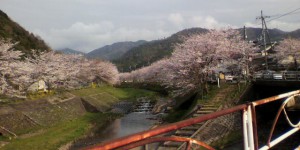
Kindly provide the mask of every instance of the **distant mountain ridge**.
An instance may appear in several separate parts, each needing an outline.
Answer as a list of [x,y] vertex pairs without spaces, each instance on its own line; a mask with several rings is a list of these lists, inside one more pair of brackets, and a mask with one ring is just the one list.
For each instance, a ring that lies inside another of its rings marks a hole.
[[[139,46],[133,48],[129,50],[120,58],[113,61],[121,72],[126,72],[140,68],[144,66],[147,66],[154,62],[166,57],[170,56],[173,50],[175,44],[183,42],[183,37],[190,36],[194,34],[204,33],[208,31],[208,29],[198,28],[189,28],[191,29],[186,29],[178,32],[174,34],[167,38],[160,40],[156,40],[145,43]],[[276,29],[270,29],[268,30],[270,37],[271,41],[277,41],[281,40],[286,37],[300,38],[300,29],[291,32],[287,32]],[[253,41],[257,39],[261,34],[261,28],[247,28],[246,31],[248,39]],[[240,28],[239,31],[243,34],[243,28]]]
[[85,55],[85,53],[80,51],[68,48],[63,48],[65,49],[56,50],[59,52],[61,52],[65,54],[80,54]]
[[23,51],[22,52],[26,55],[24,56],[28,56],[32,55],[32,51],[30,50],[34,49],[40,51],[51,51],[51,48],[39,37],[32,34],[27,31],[17,23],[13,21],[9,18],[7,14],[0,10],[0,39],[9,40],[11,40],[13,42],[17,42],[19,43],[14,46],[15,50]]
[[114,61],[113,61],[117,66],[119,70],[119,71],[124,72],[130,71],[141,67],[150,65],[152,63],[165,57],[170,56],[173,50],[174,45],[183,41],[183,37],[190,36],[194,34],[204,33],[208,31],[207,29],[199,28],[192,28],[190,29],[186,29],[176,33],[167,38],[160,40],[156,40],[145,43],[137,47],[132,48],[132,49],[127,52],[120,58]]
[[103,47],[96,49],[86,54],[86,57],[91,58],[96,58],[108,60],[113,60],[118,59],[124,55],[122,54],[124,54],[131,49],[147,42],[143,40],[138,40],[140,41],[133,42],[129,41],[125,42],[118,42],[111,45],[107,45]]

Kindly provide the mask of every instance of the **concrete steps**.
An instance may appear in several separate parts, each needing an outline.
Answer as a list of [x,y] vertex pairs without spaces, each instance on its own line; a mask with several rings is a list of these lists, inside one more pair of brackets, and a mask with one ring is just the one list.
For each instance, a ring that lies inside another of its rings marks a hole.
[[195,113],[197,114],[208,114],[213,112],[215,111],[209,110],[200,110]]
[[189,137],[193,135],[193,133],[197,130],[185,130],[179,129],[181,130],[177,130],[175,133],[175,136],[185,137]]
[[[189,138],[202,127],[205,123],[206,122],[202,122],[194,125],[185,127],[175,131],[173,134],[175,136],[184,137]],[[214,112],[218,109],[215,105],[207,104],[203,104],[205,105],[201,105],[201,106],[192,116],[192,117],[196,117],[207,114]],[[178,142],[168,141],[163,143],[158,147],[158,149],[156,150],[176,150],[183,144],[185,143],[181,142]]]

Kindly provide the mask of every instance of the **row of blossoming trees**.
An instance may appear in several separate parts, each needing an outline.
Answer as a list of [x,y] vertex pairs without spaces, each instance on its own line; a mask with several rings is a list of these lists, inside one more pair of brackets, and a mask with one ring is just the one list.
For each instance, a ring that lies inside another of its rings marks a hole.
[[183,43],[176,45],[172,54],[171,57],[164,59],[154,63],[150,66],[133,71],[130,73],[126,73],[120,74],[120,79],[123,81],[144,81],[158,83],[168,88],[172,89],[175,95],[182,94],[191,91],[199,90],[203,89],[208,79],[209,74],[218,68],[223,67],[230,67],[234,69],[248,68],[249,64],[249,59],[254,52],[254,48],[252,44],[243,40],[242,37],[237,30],[229,29],[225,30],[211,30],[204,34],[194,35],[186,38]]
[[13,49],[14,44],[9,41],[0,40],[0,45],[0,90],[0,94],[11,95],[26,95],[28,87],[39,80],[44,80],[47,84],[48,88],[75,88],[80,86],[91,82],[97,79],[108,83],[113,84],[117,82],[118,78],[118,72],[116,67],[112,63],[103,61],[95,60],[88,60],[82,56],[78,55],[66,55],[57,53],[52,51],[38,54],[38,50],[34,56],[29,58],[23,57],[22,52],[14,50]]
[[[281,62],[287,59],[287,57],[290,57],[292,60],[292,64],[288,63],[287,65],[289,66],[293,66],[294,70],[299,70],[299,66],[298,62],[300,58],[300,41],[299,39],[287,38],[286,38],[277,46],[275,50],[276,50],[276,54],[275,54],[278,60]],[[285,67],[288,68],[290,67]]]
[[[244,71],[246,77],[249,76],[249,72],[253,72],[256,64],[253,64],[252,60],[255,55],[259,55],[257,48],[254,47],[253,43],[250,43],[244,40],[241,35],[237,30],[229,29],[224,30],[211,30],[204,34],[194,35],[186,38],[183,43],[176,45],[172,54],[171,57],[156,62],[149,66],[127,73],[120,73],[120,80],[124,82],[129,81],[129,82],[136,81],[141,82],[156,83],[171,89],[175,95],[179,95],[191,91],[203,90],[205,88],[209,73],[216,71],[221,68],[228,68],[237,72]],[[275,57],[281,62],[288,57],[292,57],[292,58],[297,69],[298,65],[298,61],[300,56],[300,40],[288,38],[281,42],[279,46],[274,49],[276,50]]]
[[[242,69],[248,73],[251,68],[251,57],[253,57],[255,50],[254,45],[243,40],[238,30],[228,29],[226,30],[211,30],[207,33],[190,36],[185,38],[184,42],[176,45],[171,56],[156,62],[149,66],[127,73],[118,74],[117,68],[109,62],[94,60],[88,60],[82,56],[78,55],[65,55],[52,52],[48,52],[40,54],[36,54],[32,57],[28,58],[20,57],[23,55],[20,51],[16,51],[12,48],[14,44],[6,41],[0,40],[0,93],[9,95],[14,94],[24,95],[31,84],[41,79],[47,82],[49,87],[74,88],[93,81],[97,79],[111,84],[115,84],[119,81],[138,81],[159,84],[171,90],[177,95],[192,91],[204,89],[209,76],[214,71],[218,70],[218,68],[230,68],[239,73]],[[284,59],[288,56],[292,57],[295,65],[298,67],[298,60],[300,56],[300,40],[290,39],[283,40],[277,49],[276,57],[280,60]]]

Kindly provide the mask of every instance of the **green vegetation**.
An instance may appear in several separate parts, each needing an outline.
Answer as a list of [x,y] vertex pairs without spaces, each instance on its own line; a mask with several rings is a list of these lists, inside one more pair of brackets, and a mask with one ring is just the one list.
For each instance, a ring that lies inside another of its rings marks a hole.
[[183,104],[179,107],[170,112],[164,119],[163,117],[163,120],[170,123],[177,122],[186,118],[188,114],[192,111],[192,109],[196,106],[197,102],[195,98],[196,97],[192,97],[192,98]]
[[156,95],[156,93],[154,92],[140,89],[128,88],[116,88],[111,86],[105,85],[104,86],[93,88],[89,88],[77,90],[71,91],[71,93],[75,95],[80,97],[84,97],[101,93],[107,93],[111,95],[112,95],[112,99],[128,100],[134,100],[139,97],[144,97],[144,96],[148,97],[152,97]]
[[194,100],[190,106],[186,108],[184,107],[180,107],[176,109],[171,112],[164,118],[162,119],[165,121],[170,123],[177,122],[181,120],[185,119],[185,118],[191,111],[194,107],[196,103],[195,104],[196,100],[195,102]]
[[8,138],[2,135],[0,135],[0,141],[4,141],[9,139]]
[[[239,84],[227,83],[223,82],[225,83],[221,83],[220,88],[217,87],[217,85],[209,85],[209,92],[206,94],[202,96],[198,99],[198,103],[200,104],[207,103],[215,104],[213,105],[219,106],[224,104],[231,100],[235,99],[239,99],[240,97],[249,85],[248,83],[241,83],[238,85]],[[224,92],[225,96],[221,102],[221,104],[219,100],[217,103],[211,101],[216,95],[217,94],[223,89],[225,89],[229,87],[230,86],[235,86],[233,91],[232,91],[229,93],[225,93]]]
[[54,95],[56,93],[53,91],[46,92],[42,91],[37,91],[39,92],[32,93],[28,93],[27,95],[27,99],[32,100],[36,100],[50,96]]
[[[41,149],[48,150],[52,150],[57,149],[63,145],[87,135],[92,131],[98,130],[104,127],[106,124],[120,116],[120,115],[108,113],[85,113],[85,115],[79,115],[74,117],[70,119],[62,117],[69,115],[57,115],[64,111],[60,107],[56,107],[52,108],[52,104],[49,108],[47,103],[47,108],[39,107],[37,108],[33,106],[26,109],[35,109],[36,113],[29,115],[33,118],[43,122],[47,122],[48,120],[47,126],[40,126],[33,128],[27,129],[25,128],[17,132],[20,137],[10,140],[6,137],[0,136],[0,141],[10,142],[0,149],[7,150],[13,149],[16,150],[37,150]],[[77,90],[60,92],[56,94],[46,97],[47,98],[52,98],[56,96],[60,98],[68,98],[71,94],[81,97],[93,97],[93,102],[97,102],[97,106],[110,107],[112,103],[115,103],[121,100],[134,100],[139,97],[154,97],[157,93],[149,91],[140,89],[128,88],[116,88],[108,85],[104,85],[100,87],[90,88],[86,88]],[[71,106],[71,109],[68,107],[67,111],[76,112],[76,110],[71,110],[72,109],[79,109],[79,108]],[[42,101],[35,100],[36,105],[43,105],[40,103],[36,103]],[[62,107],[67,108],[66,106],[61,105]],[[51,111],[51,114],[47,113]],[[50,116],[45,116],[46,115],[52,115]],[[32,105],[34,103],[29,103]],[[52,123],[48,122],[51,121]]]
[[[211,83],[208,87],[208,91],[210,91],[206,94],[200,95],[202,94],[198,94],[198,97],[194,97],[184,103],[179,107],[175,109],[167,115],[164,119],[165,121],[170,122],[176,122],[181,120],[185,118],[192,110],[197,104],[203,104],[208,103],[214,105],[218,107],[229,102],[230,104],[231,102],[229,101],[239,99],[248,86],[248,84],[241,83],[240,85],[236,84],[228,83],[223,82],[225,83],[221,83],[221,85],[219,89],[217,85],[212,85]],[[230,86],[234,86],[234,89],[229,93],[224,93],[223,96],[224,96],[221,101],[214,101],[214,98],[215,100],[217,94],[219,93],[224,89],[230,88],[228,87]]]
[[236,142],[238,142],[242,140],[243,135],[242,131],[238,130],[240,131],[233,131],[231,132],[227,135],[223,137],[219,140],[211,144],[211,146],[217,149],[223,149],[227,146]]
[[[227,83],[221,83],[220,88],[216,85],[213,84],[209,84],[208,87],[208,93],[200,95],[198,99],[198,103],[200,104],[207,103],[211,102],[211,101],[216,95],[218,93],[223,89],[226,88],[228,88],[229,84]],[[219,105],[221,104],[216,104]]]
[[15,22],[10,19],[5,13],[0,10],[0,39],[9,39],[13,41],[14,42],[19,42],[14,48],[23,52],[27,56],[32,54],[31,49],[33,49],[43,51],[49,51],[50,49],[45,43],[43,40],[38,37],[35,36],[27,31]]
[[198,28],[192,28],[190,29],[186,29],[175,34],[167,38],[160,40],[151,41],[131,49],[127,52],[120,58],[114,61],[118,68],[121,72],[126,72],[140,68],[144,66],[147,66],[154,62],[159,60],[167,56],[170,56],[172,52],[174,47],[177,43],[181,43],[183,41],[183,37],[190,36],[194,34],[203,33],[208,31],[206,29]]
[[0,149],[4,150],[41,150],[39,149],[48,150],[56,150],[61,146],[65,144],[81,137],[87,133],[92,127],[91,125],[99,127],[103,127],[107,122],[114,120],[118,116],[114,114],[92,113],[87,113],[87,114],[79,118],[70,121],[62,122],[53,126],[48,127],[43,129],[39,134],[33,134],[25,138],[19,137],[15,139],[10,140],[4,139],[6,141],[11,142]]

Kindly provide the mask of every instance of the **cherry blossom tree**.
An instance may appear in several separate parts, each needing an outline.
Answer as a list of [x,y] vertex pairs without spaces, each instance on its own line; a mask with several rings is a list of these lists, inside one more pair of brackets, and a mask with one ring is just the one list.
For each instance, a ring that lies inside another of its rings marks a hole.
[[52,51],[50,52],[46,52],[39,55],[35,55],[35,59],[30,62],[34,65],[34,69],[31,73],[32,80],[35,82],[42,79],[43,80],[47,83],[48,88],[56,88],[59,83],[63,82],[65,83],[73,79],[74,79],[74,77],[79,71],[78,69],[74,69],[76,68],[76,64],[79,58],[78,57],[80,56],[72,55],[68,55],[60,54]]
[[[245,55],[246,49],[251,49],[251,44],[243,41],[241,35],[235,30],[229,29],[227,30],[212,30],[205,34],[196,35],[188,38],[185,42],[176,46],[169,63],[168,66],[170,73],[168,73],[171,78],[166,84],[176,87],[182,91],[204,89],[205,84],[207,80],[208,73],[215,68],[217,68],[220,63],[224,64],[229,61],[238,60],[241,56]],[[177,92],[181,93],[180,91]]]
[[86,61],[85,67],[82,68],[81,75],[90,80],[91,81],[95,81],[96,79],[100,79],[100,80],[110,84],[114,84],[117,83],[118,79],[118,71],[116,66],[111,63],[107,61],[93,60],[88,60],[90,61]]
[[161,82],[168,79],[166,79],[167,75],[165,73],[167,72],[167,68],[166,64],[169,63],[169,59],[163,59],[156,62],[155,62],[149,66],[144,67],[137,70],[132,71],[129,73],[120,73],[119,76],[121,82],[137,82],[150,83],[154,83],[158,84],[163,83]]
[[112,63],[103,61],[95,60],[88,60],[80,55],[69,55],[61,54],[54,52],[48,52],[40,55],[34,62],[36,68],[34,72],[33,71],[33,76],[37,79],[43,79],[47,82],[49,86],[53,85],[56,87],[60,86],[64,88],[73,88],[81,85],[79,84],[93,82],[96,78],[100,79],[104,82],[111,84],[117,83],[118,77],[118,72],[116,67]]
[[20,60],[21,56],[23,53],[19,51],[15,51],[14,52],[13,47],[15,44],[9,41],[0,40],[0,73],[1,79],[0,77],[1,93],[4,94],[8,93],[12,93],[17,90],[16,89],[12,84],[10,80],[11,80],[12,76],[11,76],[16,70],[15,71],[16,66],[18,69],[20,66],[17,62]]
[[276,55],[279,60],[287,59],[288,56],[292,57],[293,62],[296,69],[298,69],[298,61],[300,58],[300,40],[298,39],[286,38],[276,47],[276,51],[277,51]]
[[82,85],[82,83],[89,83],[95,81],[97,78],[104,82],[111,84],[115,84],[118,80],[118,71],[115,65],[109,62],[96,60],[89,60],[80,55],[70,55],[60,54],[53,51],[49,52],[39,53],[38,55],[38,51],[32,50],[34,54],[32,58],[21,58],[22,54],[20,51],[13,50],[14,44],[9,41],[0,40],[0,88],[1,94],[12,95],[10,96],[21,95],[26,95],[27,90],[30,85],[40,80],[44,80],[47,84],[48,88],[74,88]]
[[155,81],[172,90],[175,95],[179,95],[191,91],[200,90],[205,89],[206,82],[208,79],[208,75],[221,65],[222,63],[224,68],[234,64],[238,64],[242,67],[247,65],[250,54],[254,52],[251,44],[242,40],[242,38],[238,31],[231,29],[227,30],[211,30],[207,33],[187,37],[183,43],[176,45],[171,57],[155,63],[148,67],[133,71],[129,74],[124,74],[120,75],[122,79],[126,76],[127,80],[140,80],[146,82]]

